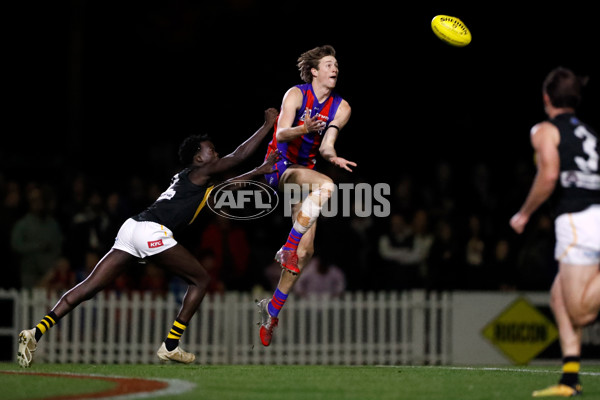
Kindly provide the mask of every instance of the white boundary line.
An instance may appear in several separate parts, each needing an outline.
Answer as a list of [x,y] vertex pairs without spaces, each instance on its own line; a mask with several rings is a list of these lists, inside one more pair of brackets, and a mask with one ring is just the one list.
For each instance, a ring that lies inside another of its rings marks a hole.
[[94,398],[97,400],[124,400],[159,397],[170,395],[178,395],[189,391],[196,387],[196,384],[191,382],[178,379],[148,378],[144,378],[131,376],[105,375],[99,374],[87,374],[64,372],[50,372],[18,371],[9,371],[8,372],[24,375],[31,375],[50,374],[59,377],[62,375],[66,377],[79,377],[83,378],[90,377],[106,378],[129,379],[140,379],[152,381],[165,382],[167,383],[167,387],[159,390],[118,395]]
[[[555,374],[559,374],[563,371],[559,370],[561,369],[553,370],[518,368],[514,368],[506,367],[508,368],[496,367],[478,367],[456,366],[423,366],[383,365],[377,365],[377,367],[388,368],[424,368],[437,369],[456,370],[479,371],[498,371],[515,372],[534,373]],[[589,376],[600,376],[600,372],[590,372],[582,371],[578,374]]]
[[[123,400],[160,397],[170,395],[178,395],[191,390],[197,385],[194,383],[177,379],[165,379],[151,378],[151,380],[166,382],[168,385],[166,388],[149,392],[142,392],[123,395],[112,396],[97,398],[97,400]],[[112,376],[107,376],[99,375],[102,377],[114,377]]]

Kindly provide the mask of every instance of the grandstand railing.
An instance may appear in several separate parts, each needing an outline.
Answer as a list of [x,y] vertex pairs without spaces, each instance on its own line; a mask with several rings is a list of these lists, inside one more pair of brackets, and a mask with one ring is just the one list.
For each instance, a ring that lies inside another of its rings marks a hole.
[[[427,293],[419,290],[403,292],[371,292],[345,293],[343,297],[334,299],[317,297],[303,298],[291,297],[280,314],[280,324],[269,347],[262,347],[258,335],[259,316],[254,294],[230,292],[223,295],[207,295],[183,336],[181,347],[196,354],[196,362],[202,364],[319,364],[348,365],[451,364],[451,295],[447,293]],[[122,294],[115,292],[102,292],[93,299],[83,303],[63,319],[44,336],[35,355],[36,362],[53,363],[157,363],[156,351],[168,332],[180,306],[179,297],[171,293],[163,297],[145,291]],[[58,300],[61,294],[35,288],[35,290],[0,290],[0,300],[12,302],[13,324],[0,330],[0,334],[14,336],[14,344],[21,329],[34,327]]]

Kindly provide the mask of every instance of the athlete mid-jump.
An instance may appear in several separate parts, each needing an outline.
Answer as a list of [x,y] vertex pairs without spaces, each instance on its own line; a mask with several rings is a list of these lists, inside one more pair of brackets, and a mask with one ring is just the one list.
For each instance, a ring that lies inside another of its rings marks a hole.
[[286,242],[275,257],[283,269],[277,288],[271,299],[263,299],[258,303],[261,313],[260,337],[263,345],[268,346],[271,341],[274,327],[278,325],[278,315],[301,271],[312,258],[316,221],[324,204],[331,196],[334,186],[331,178],[315,170],[316,159],[319,154],[324,160],[348,171],[357,164],[337,155],[334,145],[340,131],[348,122],[351,112],[350,104],[333,91],[337,82],[339,70],[333,46],[326,45],[304,52],[297,61],[303,83],[288,90],[284,96],[280,112],[274,131],[273,138],[268,147],[267,156],[276,151],[281,152],[281,160],[276,163],[275,171],[265,176],[267,183],[274,188],[284,192],[287,184],[303,185],[311,190],[303,202],[296,204],[292,209],[293,225]]

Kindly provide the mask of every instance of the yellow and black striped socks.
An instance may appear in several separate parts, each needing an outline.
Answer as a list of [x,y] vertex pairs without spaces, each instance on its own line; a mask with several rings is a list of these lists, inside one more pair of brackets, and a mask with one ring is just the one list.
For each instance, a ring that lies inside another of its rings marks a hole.
[[40,340],[43,334],[57,323],[59,319],[52,310],[36,325],[35,339],[38,341]]
[[165,345],[168,351],[174,350],[179,344],[180,339],[184,332],[187,326],[179,320],[177,318],[174,322],[172,327],[165,341]]
[[579,356],[566,356],[563,358],[562,375],[560,381],[561,384],[564,384],[575,388],[577,384],[579,384],[580,358]]

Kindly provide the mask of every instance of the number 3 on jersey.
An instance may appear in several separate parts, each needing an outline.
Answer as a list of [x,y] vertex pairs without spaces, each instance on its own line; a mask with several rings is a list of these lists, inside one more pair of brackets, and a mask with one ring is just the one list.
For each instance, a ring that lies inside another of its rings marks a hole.
[[596,150],[597,146],[597,138],[591,133],[583,126],[579,125],[574,132],[575,136],[583,140],[583,151],[588,155],[588,159],[586,160],[582,157],[576,156],[575,161],[577,165],[583,172],[588,173],[594,173],[598,171],[599,156]]

